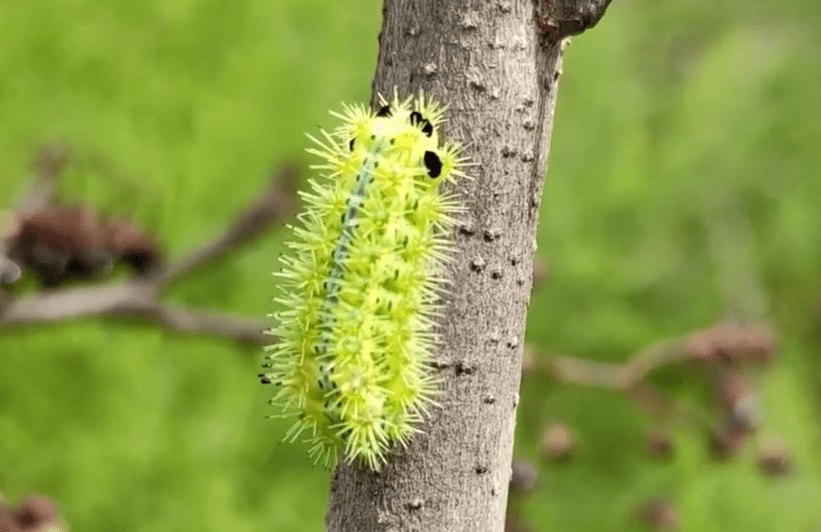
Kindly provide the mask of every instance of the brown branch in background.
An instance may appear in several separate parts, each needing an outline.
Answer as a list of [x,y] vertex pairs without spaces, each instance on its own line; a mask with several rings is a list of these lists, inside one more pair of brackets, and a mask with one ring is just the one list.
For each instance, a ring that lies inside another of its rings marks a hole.
[[[140,322],[158,325],[168,330],[190,334],[228,338],[239,342],[259,345],[270,341],[263,331],[270,325],[266,320],[241,318],[217,313],[212,313],[163,304],[159,299],[162,290],[170,284],[227,254],[237,250],[271,228],[274,224],[292,215],[295,210],[294,187],[298,173],[297,165],[287,164],[277,170],[268,189],[250,206],[241,213],[221,237],[167,266],[155,268],[146,275],[134,275],[126,280],[42,291],[14,298],[0,293],[0,329],[15,326],[42,324],[75,318],[94,316],[127,318]],[[48,203],[54,192],[54,183],[65,166],[64,159],[57,156],[68,152],[51,145],[39,156],[41,170],[36,181],[21,205],[30,213],[49,208]],[[123,238],[134,240],[134,232],[127,225],[119,224],[115,228]]]
[[622,390],[620,375],[623,370],[620,364],[601,363],[570,356],[554,356],[543,362],[535,365],[561,382],[587,386],[600,387],[615,390]]
[[[655,343],[633,354],[622,364],[601,363],[569,356],[538,356],[532,346],[526,346],[523,373],[542,373],[563,383],[600,387],[625,394],[660,426],[647,430],[646,443],[649,452],[657,456],[669,456],[673,445],[667,431],[671,423],[683,421],[691,425],[708,429],[708,447],[714,458],[723,459],[732,457],[747,437],[756,433],[761,419],[751,368],[760,367],[771,361],[777,348],[774,329],[767,319],[767,298],[755,265],[753,229],[750,221],[733,202],[719,197],[705,213],[704,220],[709,232],[708,244],[713,259],[716,287],[721,297],[724,319],[713,326]],[[674,366],[691,363],[713,384],[712,408],[718,413],[682,403],[666,396],[646,379],[652,373],[666,366]],[[789,456],[781,449],[764,448],[760,453],[759,466],[766,473],[788,471]]]
[[142,308],[130,308],[111,312],[114,315],[130,316],[140,320],[153,322],[170,331],[200,336],[206,336],[233,340],[239,343],[254,345],[263,345],[272,342],[271,336],[264,331],[270,327],[270,323],[266,320],[250,318],[230,317],[220,313],[210,313],[202,311],[196,311],[182,307],[165,305],[155,301]]
[[[725,459],[733,456],[746,438],[754,433],[760,422],[760,412],[753,388],[740,368],[765,364],[773,358],[776,347],[775,336],[766,324],[757,324],[744,327],[734,323],[721,322],[710,328],[701,330],[654,344],[635,353],[623,364],[600,363],[570,356],[539,356],[530,345],[526,346],[526,355],[522,365],[525,373],[543,374],[565,384],[599,387],[625,394],[650,418],[656,427],[648,430],[646,436],[646,447],[653,456],[669,456],[672,451],[672,442],[667,432],[672,424],[681,423],[707,430],[708,447],[712,456],[718,459]],[[715,379],[714,399],[720,414],[717,422],[709,412],[666,396],[655,386],[645,380],[651,373],[666,366],[680,365],[689,361]],[[762,463],[771,464],[772,460],[762,459]],[[544,454],[550,460],[550,453]]]
[[756,324],[745,327],[734,323],[721,322],[708,329],[694,331],[688,334],[656,343],[635,353],[623,364],[602,363],[569,356],[552,356],[539,360],[535,357],[530,371],[545,374],[563,383],[601,387],[618,391],[630,391],[649,374],[667,365],[682,363],[688,361],[698,361],[703,363],[740,364],[769,362],[776,348],[775,336],[767,324]]
[[[736,202],[737,193],[717,194],[703,216],[708,235],[708,246],[713,263],[716,288],[722,303],[722,319],[714,326],[657,342],[633,354],[622,364],[602,363],[570,356],[540,355],[532,344],[526,344],[522,364],[523,374],[542,374],[564,384],[598,387],[625,394],[651,421],[644,435],[645,453],[655,459],[670,459],[674,450],[673,425],[682,424],[705,431],[707,451],[714,460],[726,460],[734,457],[748,438],[753,437],[757,442],[757,467],[766,476],[789,474],[793,469],[795,461],[781,438],[760,434],[761,414],[751,369],[758,369],[774,359],[777,347],[775,331],[768,319],[768,301],[756,262],[753,225]],[[706,408],[686,403],[665,395],[661,389],[648,381],[647,377],[661,368],[691,364],[713,385],[710,405]],[[657,530],[678,530],[677,513],[670,500],[661,496],[654,496],[644,501],[635,511],[636,520]],[[572,456],[572,428],[553,422],[544,427],[540,443],[542,459],[550,463]],[[519,462],[511,481],[526,482],[527,489],[512,490],[514,496],[524,496],[537,482],[536,469]],[[538,277],[534,261],[534,287]],[[515,515],[508,515],[512,527]]]
[[[683,404],[663,394],[658,387],[643,381],[638,381],[626,390],[627,395],[639,409],[647,415],[658,428],[647,432],[646,437],[646,444],[651,451],[655,451],[658,447],[664,446],[667,438],[666,431],[671,424],[682,422],[697,427],[708,427],[711,421],[709,414],[692,406]],[[673,442],[669,442],[670,447]],[[670,453],[669,448],[666,453]]]
[[217,260],[222,256],[250,242],[268,230],[273,224],[294,214],[296,205],[294,200],[295,190],[294,186],[299,172],[295,164],[288,164],[279,168],[269,187],[257,201],[240,214],[223,235],[210,244],[195,250],[182,259],[171,264],[157,275],[158,286],[162,287],[176,279]]

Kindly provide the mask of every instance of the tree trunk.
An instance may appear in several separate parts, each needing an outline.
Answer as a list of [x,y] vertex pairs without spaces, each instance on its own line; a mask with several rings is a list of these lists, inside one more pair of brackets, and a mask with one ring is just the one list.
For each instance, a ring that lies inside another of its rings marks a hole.
[[378,473],[352,465],[339,464],[332,479],[326,529],[332,532],[458,532],[501,532],[504,528],[526,312],[530,293],[536,228],[565,36],[583,31],[597,22],[610,0],[568,0],[548,3],[543,0],[384,0],[379,56],[373,90],[387,96],[398,86],[400,97],[423,92],[450,106],[444,136],[464,143],[475,166],[469,172],[476,180],[463,180],[457,189],[467,210],[454,236],[458,252],[445,273],[452,282],[440,330],[443,340],[436,365],[445,383],[438,400],[441,404],[406,450],[396,449]]

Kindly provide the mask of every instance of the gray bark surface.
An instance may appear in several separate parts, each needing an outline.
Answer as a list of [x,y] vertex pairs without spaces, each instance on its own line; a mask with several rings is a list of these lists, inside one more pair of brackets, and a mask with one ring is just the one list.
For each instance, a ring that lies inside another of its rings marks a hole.
[[581,32],[599,20],[609,0],[580,0],[549,3],[538,0],[384,0],[379,56],[373,91],[389,96],[396,86],[401,96],[423,92],[450,106],[443,136],[462,142],[476,166],[468,172],[476,179],[459,183],[458,192],[467,209],[454,236],[458,253],[445,272],[452,284],[440,330],[443,338],[436,367],[445,383],[438,399],[440,404],[407,449],[396,448],[380,471],[372,472],[355,465],[339,464],[332,479],[326,529],[332,532],[502,532],[508,494],[526,312],[529,300],[536,229],[565,36]]

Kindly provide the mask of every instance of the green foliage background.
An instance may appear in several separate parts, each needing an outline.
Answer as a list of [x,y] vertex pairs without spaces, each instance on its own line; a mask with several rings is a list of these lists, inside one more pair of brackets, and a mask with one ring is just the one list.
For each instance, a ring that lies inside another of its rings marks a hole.
[[[550,261],[550,283],[533,294],[527,338],[544,349],[615,361],[657,339],[710,324],[724,315],[709,231],[730,211],[752,223],[752,245],[741,245],[737,263],[762,279],[769,312],[781,331],[783,349],[777,365],[761,378],[767,430],[785,438],[796,458],[795,473],[789,478],[768,481],[756,471],[752,449],[728,465],[708,461],[701,432],[681,430],[673,462],[658,464],[642,455],[641,431],[648,421],[622,397],[533,379],[524,382],[516,452],[540,463],[539,489],[518,508],[534,530],[630,530],[629,510],[640,499],[660,492],[675,501],[684,531],[815,531],[821,524],[821,393],[821,225],[818,212],[821,201],[821,13],[812,0],[689,1],[617,0],[595,31],[575,39],[567,51],[539,229],[539,253]],[[107,155],[134,177],[117,180],[82,168],[69,171],[61,187],[67,198],[86,199],[104,211],[128,216],[160,235],[175,257],[221,230],[235,212],[262,188],[267,171],[284,158],[303,157],[304,130],[329,123],[326,111],[344,101],[367,101],[376,58],[381,4],[374,0],[323,1],[199,0],[0,0],[0,198],[9,206],[22,185],[31,148],[49,136]],[[268,392],[255,381],[260,354],[225,343],[172,337],[153,329],[89,321],[4,334],[0,338],[0,489],[13,501],[33,491],[54,496],[74,530],[206,531],[321,530],[330,475],[312,467],[301,445],[277,445],[287,425],[263,420]],[[243,254],[173,288],[172,301],[250,315],[266,314],[281,234],[275,234]],[[560,418],[577,430],[581,447],[574,463],[558,468],[537,461],[538,425]],[[688,376],[670,376],[661,383],[685,401],[693,396]]]

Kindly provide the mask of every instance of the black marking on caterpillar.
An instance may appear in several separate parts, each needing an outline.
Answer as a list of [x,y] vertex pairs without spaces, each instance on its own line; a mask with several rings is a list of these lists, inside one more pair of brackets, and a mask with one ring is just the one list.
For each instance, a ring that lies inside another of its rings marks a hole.
[[442,168],[442,163],[440,159],[436,153],[432,151],[426,151],[424,155],[424,164],[428,171],[428,176],[435,178],[440,176]]
[[419,127],[426,136],[431,137],[433,133],[433,126],[429,120],[423,117],[422,113],[415,111],[410,114],[409,119],[411,124],[417,127]]

